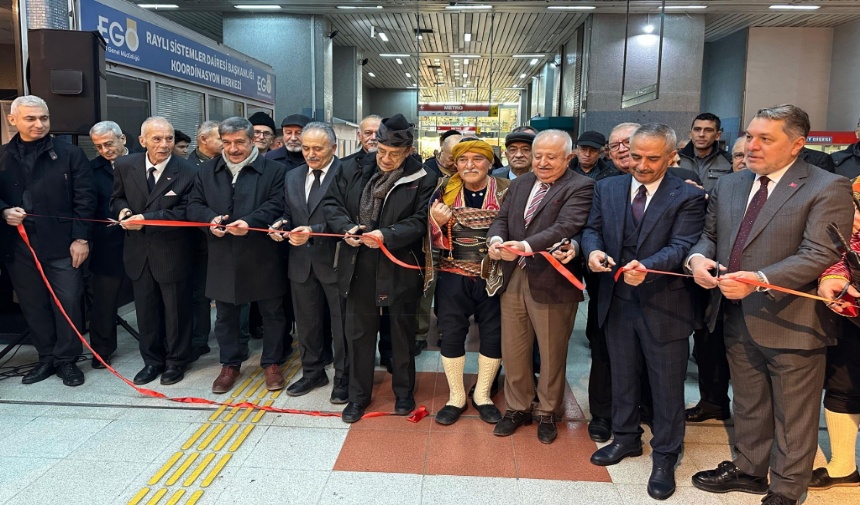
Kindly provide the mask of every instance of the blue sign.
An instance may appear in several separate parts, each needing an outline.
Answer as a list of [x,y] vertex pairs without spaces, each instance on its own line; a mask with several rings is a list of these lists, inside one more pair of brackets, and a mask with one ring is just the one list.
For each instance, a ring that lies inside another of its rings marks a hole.
[[262,66],[248,62],[162,28],[154,24],[92,0],[80,0],[81,31],[98,31],[107,42],[106,59],[113,62],[155,72],[183,80],[272,104],[275,96],[275,76]]

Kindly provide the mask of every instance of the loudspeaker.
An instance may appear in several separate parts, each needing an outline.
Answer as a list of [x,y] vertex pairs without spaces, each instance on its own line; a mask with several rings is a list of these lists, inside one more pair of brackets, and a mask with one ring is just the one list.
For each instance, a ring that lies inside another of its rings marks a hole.
[[29,55],[28,68],[30,93],[44,99],[48,105],[50,114],[51,132],[57,134],[74,134],[87,135],[94,124],[102,120],[107,108],[106,89],[105,51],[106,43],[97,31],[90,32],[67,30],[39,29],[28,31]]

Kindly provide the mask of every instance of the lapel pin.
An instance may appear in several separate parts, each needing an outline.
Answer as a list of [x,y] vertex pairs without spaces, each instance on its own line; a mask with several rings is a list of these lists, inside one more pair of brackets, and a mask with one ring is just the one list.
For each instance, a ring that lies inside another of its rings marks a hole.
[[798,185],[794,182],[793,182],[788,185],[792,188],[796,188],[797,186]]

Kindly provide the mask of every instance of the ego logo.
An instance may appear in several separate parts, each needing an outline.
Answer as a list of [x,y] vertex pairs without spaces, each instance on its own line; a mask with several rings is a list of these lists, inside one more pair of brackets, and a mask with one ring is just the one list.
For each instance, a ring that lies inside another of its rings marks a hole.
[[102,36],[109,41],[113,46],[120,47],[124,45],[132,52],[136,51],[139,46],[139,40],[136,21],[128,18],[126,20],[126,26],[124,27],[118,22],[110,20],[103,16],[99,16],[97,29]]
[[272,76],[267,74],[266,76],[262,76],[257,77],[257,83],[258,91],[264,93],[271,94],[272,90]]

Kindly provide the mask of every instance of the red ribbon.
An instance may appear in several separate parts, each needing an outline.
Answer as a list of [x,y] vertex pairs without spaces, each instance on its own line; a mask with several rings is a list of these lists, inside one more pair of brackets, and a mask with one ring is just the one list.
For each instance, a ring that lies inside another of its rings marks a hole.
[[[237,403],[220,402],[198,397],[170,397],[160,392],[146,388],[139,387],[118,372],[95,351],[77,329],[56,295],[30,242],[29,237],[23,225],[19,224],[16,229],[33,257],[36,267],[54,303],[58,307],[60,312],[81,342],[93,355],[100,362],[115,376],[139,393],[151,397],[163,399],[174,402],[223,406],[227,407],[248,408],[270,412],[290,414],[298,414],[323,417],[341,417],[341,413],[279,408],[261,405],[245,401]],[[427,415],[425,406],[419,406],[408,419],[412,422],[416,422]],[[177,222],[171,221],[137,221],[148,225],[161,226],[177,226]],[[395,414],[384,412],[366,412],[362,418],[382,417]],[[179,222],[179,226],[209,226],[211,224]],[[268,232],[271,230],[259,230]]]
[[529,252],[521,251],[515,248],[508,246],[500,245],[500,247],[518,256],[524,257],[543,256],[555,269],[561,275],[577,288],[581,290],[585,289],[581,281],[578,279],[554,257],[549,253],[545,251]]

